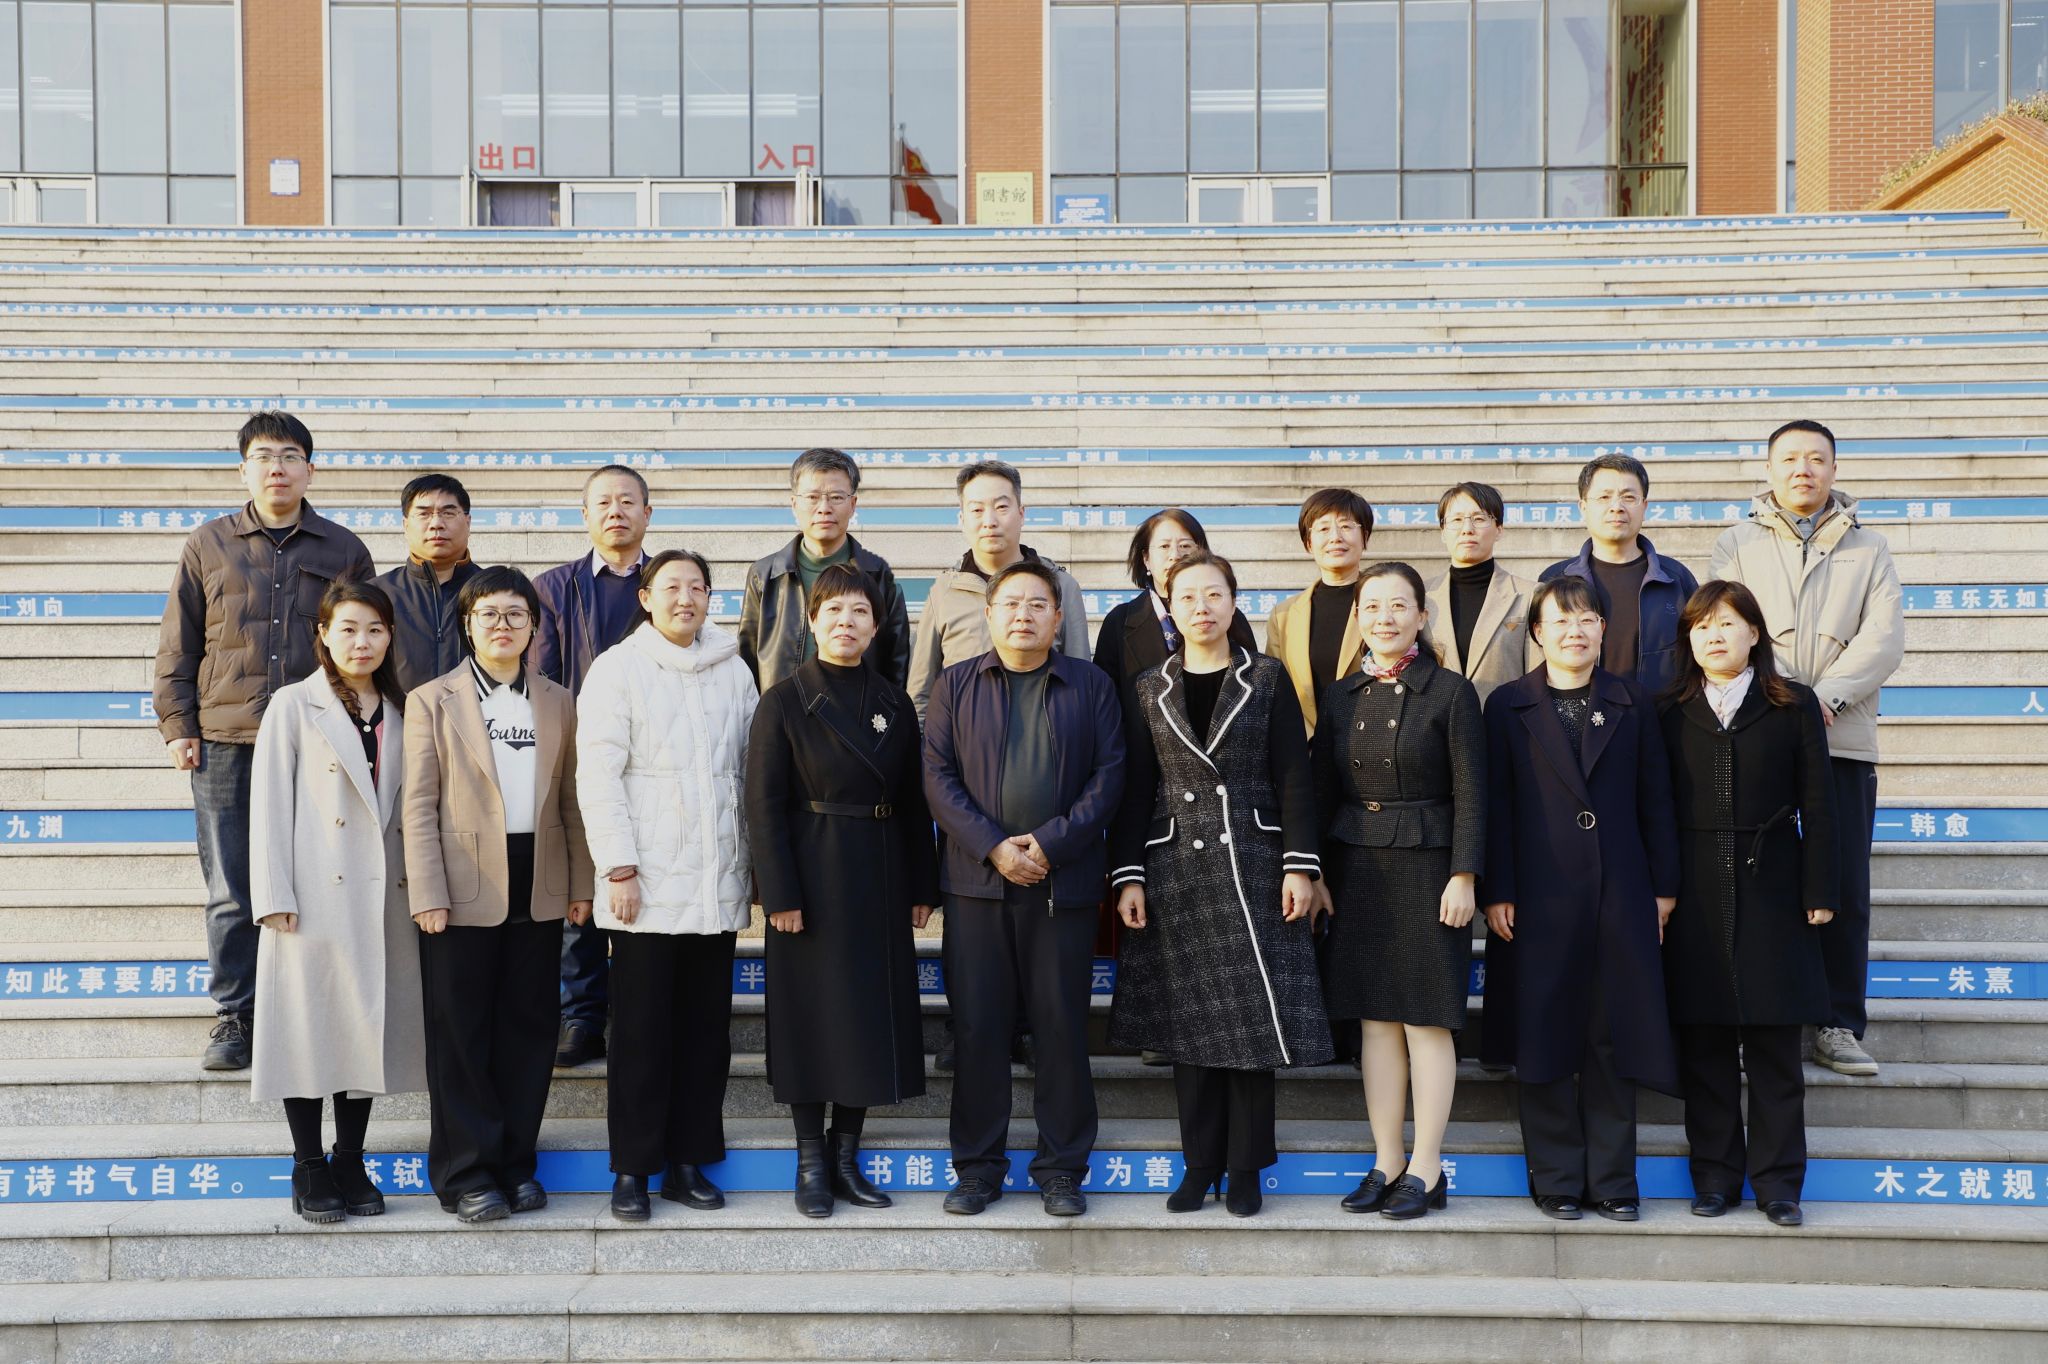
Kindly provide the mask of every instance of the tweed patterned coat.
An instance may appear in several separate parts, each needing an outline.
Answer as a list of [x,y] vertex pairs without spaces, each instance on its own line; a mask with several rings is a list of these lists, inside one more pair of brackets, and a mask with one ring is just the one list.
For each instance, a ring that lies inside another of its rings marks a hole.
[[1281,882],[1288,871],[1320,875],[1312,782],[1305,730],[1286,670],[1278,660],[1238,648],[1206,735],[1193,735],[1182,686],[1184,659],[1178,655],[1138,676],[1128,699],[1126,796],[1111,835],[1112,889],[1134,882],[1146,886],[1148,927],[1124,933],[1110,1034],[1112,1044],[1155,1049],[1177,1063],[1260,1071],[1328,1061],[1333,1053],[1308,920],[1287,923],[1281,912]]

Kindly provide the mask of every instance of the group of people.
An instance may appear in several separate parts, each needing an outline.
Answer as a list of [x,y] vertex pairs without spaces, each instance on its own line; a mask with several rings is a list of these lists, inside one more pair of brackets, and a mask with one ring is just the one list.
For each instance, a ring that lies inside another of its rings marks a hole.
[[[591,552],[538,576],[469,560],[469,494],[448,474],[417,476],[400,495],[409,560],[378,578],[362,543],[308,505],[314,442],[295,416],[261,412],[239,434],[248,505],[189,537],[164,617],[154,700],[174,765],[192,772],[218,1020],[203,1065],[252,1069],[253,1098],[283,1104],[292,1136],[294,1209],[316,1223],[382,1211],[362,1150],[374,1095],[430,1093],[429,1177],[443,1208],[469,1223],[545,1206],[535,1158],[552,1070],[606,1056],[613,1214],[644,1221],[653,1198],[718,1208],[734,950],[757,902],[766,918],[768,1080],[795,1125],[797,1209],[888,1206],[859,1161],[866,1112],[923,1094],[926,1071],[914,934],[942,909],[952,1078],[950,1213],[976,1214],[1004,1195],[1014,1053],[1028,1031],[1038,1140],[1030,1171],[1046,1213],[1077,1216],[1098,1124],[1087,1037],[1092,958],[1106,941],[1120,958],[1109,1040],[1172,1069],[1186,1174],[1167,1207],[1255,1214],[1276,1149],[1276,1071],[1358,1056],[1375,1160],[1344,1208],[1408,1220],[1446,1205],[1443,1164],[1477,925],[1486,925],[1482,1059],[1516,1071],[1531,1196],[1547,1215],[1634,1220],[1636,1087],[1683,1096],[1698,1214],[1726,1213],[1748,1182],[1771,1221],[1797,1225],[1805,1160],[1801,1028],[1815,1026],[1814,1060],[1851,1075],[1877,1071],[1862,1045],[1878,688],[1902,657],[1902,596],[1883,538],[1859,525],[1825,426],[1795,420],[1768,442],[1769,489],[1717,543],[1706,585],[1644,538],[1650,476],[1633,457],[1601,454],[1579,473],[1586,547],[1530,583],[1494,558],[1509,517],[1493,487],[1464,481],[1438,502],[1447,568],[1367,561],[1373,508],[1348,488],[1313,491],[1297,523],[1318,580],[1273,610],[1263,652],[1239,605],[1236,571],[1185,509],[1158,511],[1131,539],[1133,597],[1105,615],[1093,646],[1073,575],[1025,544],[1022,476],[993,459],[957,470],[964,555],[937,578],[914,632],[891,566],[852,538],[861,468],[840,450],[807,450],[790,470],[796,537],[751,567],[737,633],[711,619],[712,565],[686,548],[647,552],[651,490],[631,467],[599,468],[583,488]],[[322,1150],[323,1099],[332,1095],[335,1145]]]

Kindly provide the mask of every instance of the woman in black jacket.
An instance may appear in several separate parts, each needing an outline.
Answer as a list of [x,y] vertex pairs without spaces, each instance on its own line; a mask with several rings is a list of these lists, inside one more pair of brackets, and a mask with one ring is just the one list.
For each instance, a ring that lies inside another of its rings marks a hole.
[[[1092,659],[1111,676],[1120,693],[1142,673],[1161,664],[1181,647],[1180,632],[1168,609],[1163,589],[1169,571],[1178,560],[1210,548],[1200,521],[1183,508],[1165,508],[1146,519],[1134,533],[1127,555],[1127,572],[1140,594],[1111,609],[1102,619]],[[1259,653],[1255,632],[1241,610],[1234,610],[1227,628],[1230,645]]]
[[[1747,587],[1714,580],[1698,588],[1683,610],[1678,674],[1660,709],[1671,766],[1681,854],[1680,895],[1663,941],[1666,988],[1677,1037],[1696,1216],[1718,1216],[1739,1205],[1745,1172],[1763,1213],[1776,1225],[1798,1226],[1805,1164],[1801,1025],[1826,1021],[1828,996],[1818,932],[1838,902],[1833,802],[1825,723],[1813,692],[1779,675],[1761,608]],[[1748,1131],[1746,1143],[1740,1106],[1745,1072],[1748,1080]]]

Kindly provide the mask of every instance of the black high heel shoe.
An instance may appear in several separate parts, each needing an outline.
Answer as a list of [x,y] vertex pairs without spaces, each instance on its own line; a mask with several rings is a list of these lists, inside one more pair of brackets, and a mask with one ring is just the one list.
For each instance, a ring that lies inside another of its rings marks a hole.
[[1229,1172],[1224,1202],[1226,1210],[1232,1215],[1238,1217],[1249,1217],[1259,1212],[1263,1201],[1258,1170],[1234,1170]]
[[349,1151],[336,1146],[328,1167],[344,1200],[346,1214],[357,1217],[380,1215],[385,1211],[384,1197],[370,1178],[364,1164],[364,1154],[361,1150]]
[[861,1171],[859,1163],[859,1137],[847,1133],[827,1132],[826,1151],[831,1190],[835,1197],[857,1207],[870,1208],[887,1208],[894,1205],[890,1196],[880,1191]]
[[1427,1211],[1444,1209],[1447,1205],[1447,1180],[1440,1170],[1435,1187],[1426,1190],[1420,1180],[1405,1173],[1390,1186],[1384,1205],[1378,1210],[1383,1217],[1398,1220],[1410,1220],[1422,1217]]
[[1369,1213],[1379,1211],[1387,1201],[1391,1183],[1383,1171],[1376,1168],[1369,1172],[1354,1191],[1342,1199],[1341,1206],[1347,1211],[1357,1213]]
[[1219,1200],[1223,1193],[1223,1175],[1221,1170],[1188,1166],[1179,1187],[1167,1197],[1166,1205],[1168,1212],[1179,1213],[1200,1210],[1212,1190]]
[[835,1204],[824,1138],[798,1138],[794,1196],[795,1207],[803,1216],[814,1218],[830,1217]]
[[345,1201],[333,1177],[326,1158],[322,1156],[295,1162],[292,1174],[292,1207],[294,1212],[313,1224],[329,1224],[341,1222],[345,1215]]

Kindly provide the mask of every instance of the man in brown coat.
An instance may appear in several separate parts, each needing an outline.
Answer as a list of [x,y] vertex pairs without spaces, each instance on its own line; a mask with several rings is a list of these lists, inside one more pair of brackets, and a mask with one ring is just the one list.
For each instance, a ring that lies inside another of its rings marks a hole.
[[341,577],[370,578],[375,572],[368,550],[354,534],[318,515],[304,498],[314,473],[312,437],[301,421],[286,412],[262,411],[251,417],[239,431],[240,476],[250,498],[241,511],[209,521],[187,537],[160,627],[152,700],[174,769],[191,773],[198,852],[207,887],[206,916],[212,997],[219,1017],[201,1062],[207,1069],[245,1069],[249,1064],[258,934],[252,919],[249,885],[250,791],[254,741],[271,693],[314,672],[313,644],[320,600],[331,583]]

